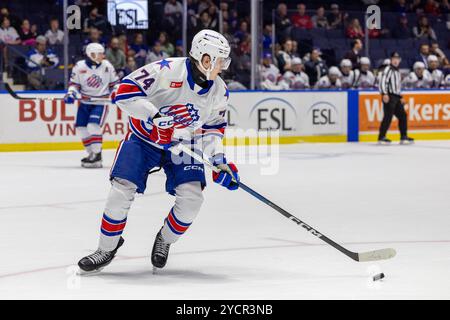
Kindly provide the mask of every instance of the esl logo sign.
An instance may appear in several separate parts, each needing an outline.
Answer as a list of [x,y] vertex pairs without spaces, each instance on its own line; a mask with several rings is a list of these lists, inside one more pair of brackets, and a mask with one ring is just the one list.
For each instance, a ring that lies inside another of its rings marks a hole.
[[286,132],[290,132],[295,130],[297,119],[297,114],[295,108],[290,103],[283,99],[279,98],[267,98],[257,103],[250,111],[250,119],[257,122],[257,131],[273,131],[277,130]]
[[320,132],[325,131],[329,132],[334,130],[339,131],[340,127],[339,122],[339,113],[336,107],[332,104],[328,102],[324,101],[320,101],[313,104],[308,110],[308,115],[311,124],[313,128],[314,132]]
[[108,19],[113,26],[120,25],[126,26],[128,30],[129,29],[148,29],[148,0],[108,0]]

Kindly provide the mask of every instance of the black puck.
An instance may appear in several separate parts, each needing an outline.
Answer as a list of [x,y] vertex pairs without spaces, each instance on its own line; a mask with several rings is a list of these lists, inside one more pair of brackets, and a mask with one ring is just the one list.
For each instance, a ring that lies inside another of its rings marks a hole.
[[375,274],[377,275],[373,276],[373,281],[377,281],[383,279],[385,277],[384,273],[378,273],[380,274]]

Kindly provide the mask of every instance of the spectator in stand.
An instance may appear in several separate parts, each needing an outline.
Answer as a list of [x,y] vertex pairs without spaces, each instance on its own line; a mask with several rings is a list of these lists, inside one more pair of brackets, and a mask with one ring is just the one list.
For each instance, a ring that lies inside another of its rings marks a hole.
[[428,68],[428,57],[430,53],[429,45],[425,43],[422,43],[420,46],[418,55],[415,59],[415,61],[419,61],[423,63],[424,63],[425,67]]
[[408,4],[407,4],[406,0],[396,0],[394,5],[393,6],[393,11],[401,14],[405,14],[407,12],[411,11],[411,6]]
[[[119,40],[119,47],[125,54],[125,56],[129,56],[129,48],[127,36],[125,33],[123,33],[117,36]],[[133,55],[133,57],[135,53],[134,51]]]
[[134,58],[132,57],[127,57],[126,62],[125,68],[123,70],[123,74],[119,74],[119,77],[122,78],[128,75],[139,68]]
[[318,89],[340,89],[342,86],[340,79],[341,74],[338,68],[334,66],[329,69],[328,74],[320,78],[318,82],[316,83],[315,88]]
[[264,26],[263,33],[263,51],[267,51],[271,49],[272,47],[272,40],[273,42],[272,35],[273,30],[271,24],[267,24]]
[[242,42],[239,47],[239,54],[236,60],[236,75],[235,77],[237,81],[243,85],[248,88],[250,85],[251,61],[251,54],[250,56],[251,48],[251,38],[249,34]]
[[277,38],[281,41],[284,41],[285,39],[290,33],[292,26],[291,20],[289,18],[287,12],[287,8],[286,4],[282,3],[279,3],[277,9],[275,16],[275,28],[277,35],[276,33]]
[[144,65],[149,49],[149,48],[144,42],[144,37],[142,33],[136,33],[134,37],[133,43],[129,46],[131,50],[135,51],[133,59],[135,62],[139,67]]
[[240,43],[244,39],[249,35],[248,24],[244,19],[240,24],[239,30],[234,34],[234,36]]
[[47,49],[47,39],[43,36],[38,36],[36,39],[35,48],[29,51],[27,55],[27,66],[29,70],[28,75],[28,83],[32,90],[39,90],[54,89],[55,83],[51,78],[45,76],[45,69],[50,68],[54,68],[59,64],[59,59],[56,55],[51,49]]
[[122,71],[125,67],[126,63],[126,58],[125,54],[121,48],[120,47],[119,39],[117,37],[113,37],[110,42],[110,46],[106,50],[106,59],[113,65],[115,69],[118,73]]
[[50,20],[50,27],[51,28],[46,31],[45,36],[47,39],[49,44],[52,45],[63,44],[64,38],[64,33],[63,31],[59,29],[59,23],[58,19],[54,18]]
[[439,60],[437,56],[431,54],[431,55],[428,56],[428,72],[430,73],[432,81],[431,88],[439,88],[443,86],[444,84],[444,73],[439,68]]
[[447,58],[445,54],[440,48],[438,43],[434,41],[431,43],[430,50],[430,54],[436,55],[438,59],[440,64],[443,65],[447,65],[449,64],[449,60]]
[[201,13],[197,23],[196,31],[193,33],[196,33],[204,29],[210,29],[211,22],[211,18],[207,10],[206,10]]
[[180,30],[180,23],[182,19],[183,7],[181,3],[176,0],[168,0],[165,5],[164,8],[164,20],[165,30]]
[[419,20],[418,25],[413,28],[413,33],[416,39],[438,40],[437,39],[435,32],[431,26],[430,27],[428,19],[426,16],[422,16]]
[[216,5],[214,4],[212,4],[207,10],[211,20],[210,25],[210,29],[218,31],[219,24],[218,21],[218,10]]
[[177,57],[184,57],[185,55],[183,53],[183,44],[182,40],[177,40],[176,43],[175,47],[175,51],[174,56]]
[[85,19],[84,24],[84,32],[88,34],[91,28],[95,28],[100,31],[103,36],[106,36],[111,34],[112,32],[112,28],[110,24],[105,17],[99,14],[98,9],[97,7],[92,7],[90,11],[89,12],[89,16]]
[[11,26],[16,30],[18,30],[20,27],[21,23],[21,19],[18,17],[14,15],[10,14],[9,10],[5,7],[4,7],[0,9],[0,16],[1,18],[6,17],[8,18],[10,22],[10,26]]
[[353,18],[355,19],[352,19],[349,25],[346,30],[346,36],[351,39],[360,39],[364,37],[364,32],[362,28],[358,19],[357,18]]
[[15,28],[11,26],[10,20],[7,16],[3,16],[0,26],[0,42],[11,45],[16,45],[21,43],[21,41],[20,37]]
[[88,38],[83,41],[83,52],[84,52],[87,45],[91,43],[98,43],[104,46],[105,48],[106,44],[101,35],[100,31],[96,28],[95,27],[91,27],[90,29]]
[[397,24],[392,31],[392,34],[394,38],[399,39],[407,39],[412,38],[413,35],[410,26],[409,26],[407,17],[405,13],[402,13],[400,16]]
[[22,22],[21,28],[19,30],[19,35],[21,40],[21,44],[31,46],[35,45],[37,34],[36,32],[33,32],[28,19],[24,19]]
[[283,50],[280,50],[276,58],[277,58],[278,66],[282,73],[286,72],[291,70],[291,61],[293,57],[293,44],[291,39],[287,39],[283,44]]
[[169,37],[167,33],[163,31],[159,34],[159,38],[158,39],[161,45],[161,47],[162,51],[166,52],[169,56],[173,56],[175,51],[175,49],[173,45],[169,40]]
[[325,8],[322,6],[321,6],[317,9],[316,16],[315,14],[312,18],[313,27],[316,28],[321,28],[328,29],[330,28],[328,22],[327,18],[325,15]]
[[329,27],[332,29],[342,29],[348,16],[348,14],[346,13],[342,13],[339,9],[339,5],[337,4],[332,4],[331,7],[331,11],[327,16]]
[[165,52],[162,49],[161,44],[159,41],[155,41],[154,45],[152,49],[147,56],[146,60],[146,64],[161,60],[168,58],[169,58],[169,55]]
[[311,29],[313,28],[313,24],[310,16],[306,14],[306,5],[302,3],[301,3],[297,5],[297,8],[298,12],[292,16],[292,22],[295,27],[305,29]]
[[325,62],[321,58],[321,53],[320,49],[316,48],[314,48],[311,52],[309,56],[309,60],[304,64],[305,66],[305,72],[308,76],[310,81],[310,85],[313,86],[321,77],[327,73],[327,66]]
[[202,13],[204,11],[208,10],[209,7],[215,4],[214,3],[212,0],[199,0],[198,3],[197,11],[198,13]]
[[426,2],[424,8],[424,12],[429,15],[431,15],[437,17],[441,15],[440,9],[440,5],[437,1],[433,0],[426,0]]
[[359,67],[359,63],[361,56],[360,52],[361,52],[363,48],[363,44],[361,40],[360,39],[356,39],[351,42],[351,50],[349,51],[345,54],[345,58],[350,60],[352,63],[354,69],[358,68]]

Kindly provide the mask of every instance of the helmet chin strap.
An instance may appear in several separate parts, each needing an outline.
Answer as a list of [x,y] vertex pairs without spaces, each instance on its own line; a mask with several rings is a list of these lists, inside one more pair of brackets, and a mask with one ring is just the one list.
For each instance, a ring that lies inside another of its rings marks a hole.
[[206,80],[210,80],[211,73],[213,69],[213,65],[211,62],[211,65],[209,69],[204,68],[204,67],[201,62],[197,62],[197,64],[196,64],[199,68],[202,73],[206,76]]

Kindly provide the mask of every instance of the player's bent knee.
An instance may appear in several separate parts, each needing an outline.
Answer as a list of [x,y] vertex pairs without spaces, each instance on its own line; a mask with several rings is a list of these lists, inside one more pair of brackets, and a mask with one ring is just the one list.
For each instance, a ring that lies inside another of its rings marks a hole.
[[179,185],[176,189],[175,211],[182,214],[189,214],[196,215],[199,211],[204,199],[200,182],[190,182]]
[[105,209],[105,213],[109,215],[116,216],[122,216],[127,214],[130,207],[134,199],[137,187],[135,184],[125,179],[115,178],[112,181],[112,185],[107,201]]
[[87,130],[88,130],[90,134],[101,134],[102,132],[100,125],[96,123],[89,123],[87,126]]

